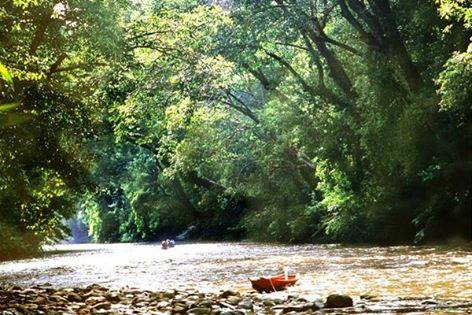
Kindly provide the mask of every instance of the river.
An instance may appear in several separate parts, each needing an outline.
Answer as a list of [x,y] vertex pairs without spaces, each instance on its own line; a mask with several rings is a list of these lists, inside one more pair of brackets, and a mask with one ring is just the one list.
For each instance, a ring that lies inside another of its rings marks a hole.
[[42,258],[27,259],[0,263],[0,283],[27,285],[47,283],[60,287],[85,286],[94,283],[113,288],[127,286],[150,290],[194,288],[203,291],[215,291],[228,288],[244,291],[251,289],[247,277],[280,273],[285,265],[301,275],[301,281],[284,294],[296,294],[311,298],[324,297],[334,292],[356,296],[368,294],[386,297],[425,297],[450,300],[472,300],[472,250],[463,248],[397,246],[393,247],[351,247],[336,245],[268,245],[242,242],[238,243],[194,243],[180,244],[168,250],[162,250],[159,244],[108,244],[58,245],[47,248],[47,255]]

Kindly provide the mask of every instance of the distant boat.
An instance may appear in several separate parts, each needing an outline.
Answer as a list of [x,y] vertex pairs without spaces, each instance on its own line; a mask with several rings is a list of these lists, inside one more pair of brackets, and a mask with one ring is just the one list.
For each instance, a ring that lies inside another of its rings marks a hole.
[[294,285],[299,279],[298,275],[293,274],[285,276],[284,274],[274,276],[270,277],[248,278],[251,282],[253,288],[259,292],[269,292],[280,291],[286,289],[286,287]]
[[162,249],[167,249],[175,246],[175,242],[174,240],[170,240],[168,239],[161,242]]

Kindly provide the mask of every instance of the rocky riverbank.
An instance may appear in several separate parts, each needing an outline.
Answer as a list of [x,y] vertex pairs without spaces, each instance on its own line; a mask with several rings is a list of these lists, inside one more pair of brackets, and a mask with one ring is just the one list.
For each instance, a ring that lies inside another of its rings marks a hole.
[[0,314],[196,314],[218,314],[222,315],[239,314],[301,314],[346,313],[417,312],[453,310],[472,314],[472,301],[441,301],[424,298],[394,299],[384,299],[368,295],[353,299],[343,295],[331,295],[324,300],[308,301],[300,297],[287,295],[283,298],[275,298],[268,294],[261,295],[255,292],[245,293],[230,291],[222,291],[218,294],[212,293],[203,293],[192,290],[179,291],[173,290],[156,292],[126,288],[118,290],[111,290],[96,284],[83,288],[55,288],[48,284],[24,288],[17,286],[0,288]]

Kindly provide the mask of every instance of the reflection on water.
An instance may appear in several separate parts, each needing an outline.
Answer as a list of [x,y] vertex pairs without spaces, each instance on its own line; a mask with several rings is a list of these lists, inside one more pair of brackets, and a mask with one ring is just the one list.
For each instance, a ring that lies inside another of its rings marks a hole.
[[413,297],[426,296],[441,299],[472,299],[472,252],[464,249],[450,249],[438,247],[345,247],[334,245],[311,245],[289,246],[246,243],[202,243],[198,244],[182,244],[168,250],[161,250],[160,244],[112,244],[58,245],[51,249],[60,250],[44,258],[32,259],[0,263],[0,281],[25,285],[48,282],[59,287],[82,286],[95,283],[114,288],[128,286],[152,290],[193,287],[205,291],[215,291],[225,288],[249,290],[250,285],[246,278],[258,275],[280,273],[286,265],[302,275],[300,284],[289,290],[294,293],[298,293],[308,297],[322,297],[332,293],[343,293],[356,296],[366,293],[385,296]]

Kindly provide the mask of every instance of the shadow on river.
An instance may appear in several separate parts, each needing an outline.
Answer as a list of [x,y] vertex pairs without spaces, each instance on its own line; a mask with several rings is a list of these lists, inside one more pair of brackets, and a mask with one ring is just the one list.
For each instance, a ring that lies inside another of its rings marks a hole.
[[185,289],[192,288],[208,292],[215,292],[221,289],[251,290],[247,277],[280,273],[285,265],[302,275],[298,284],[282,294],[296,294],[309,299],[321,298],[333,293],[347,294],[356,297],[366,294],[391,298],[411,299],[472,300],[472,250],[463,248],[397,246],[393,247],[350,247],[335,245],[270,245],[250,243],[185,243],[168,250],[162,250],[159,244],[104,244],[58,245],[47,248],[48,255],[42,258],[27,259],[0,263],[0,284],[30,285],[40,283],[49,283],[58,287],[84,286],[95,283],[112,288],[118,288],[126,286],[147,290]]

